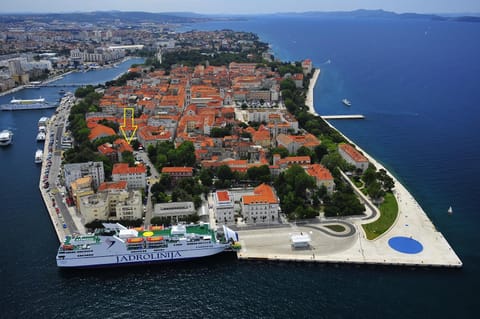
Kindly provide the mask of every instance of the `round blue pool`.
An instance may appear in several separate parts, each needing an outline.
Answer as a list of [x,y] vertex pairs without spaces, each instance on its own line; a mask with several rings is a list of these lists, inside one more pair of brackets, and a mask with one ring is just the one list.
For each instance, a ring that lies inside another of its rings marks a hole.
[[397,237],[393,237],[389,239],[388,243],[391,248],[397,251],[408,254],[415,254],[420,253],[423,249],[423,245],[418,241],[412,238],[399,236]]

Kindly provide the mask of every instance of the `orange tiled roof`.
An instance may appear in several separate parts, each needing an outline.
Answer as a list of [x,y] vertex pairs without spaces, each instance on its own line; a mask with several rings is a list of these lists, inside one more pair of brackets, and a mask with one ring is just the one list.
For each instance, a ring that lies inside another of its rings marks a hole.
[[161,141],[170,140],[171,136],[170,132],[165,130],[161,127],[145,126],[138,129],[138,136],[147,141],[154,141],[156,140]]
[[219,201],[223,202],[228,201],[230,201],[230,197],[227,191],[217,191],[217,196]]
[[173,173],[193,173],[193,167],[163,167],[161,172],[164,173],[168,174]]
[[141,174],[146,173],[146,167],[142,164],[140,164],[134,167],[129,167],[129,163],[119,163],[115,164],[112,171],[112,175],[118,175],[137,174]]
[[117,182],[105,182],[101,183],[98,189],[98,191],[113,190],[126,190],[127,188],[127,181],[119,181]]
[[116,139],[113,144],[118,147],[118,151],[121,153],[123,153],[125,151],[133,152],[133,147],[124,139]]
[[343,144],[339,144],[339,148],[340,148],[349,156],[356,162],[368,162],[368,160],[365,156],[360,153],[352,146],[348,144],[342,143]]
[[89,140],[91,141],[101,137],[108,136],[116,135],[115,131],[111,128],[100,124],[97,124],[96,126],[92,128],[90,133],[89,136]]
[[251,204],[261,203],[270,204],[274,204],[278,203],[277,197],[276,196],[271,186],[264,184],[260,185],[254,189],[254,195],[245,195],[242,197],[243,203],[248,205]]
[[315,177],[318,180],[333,180],[333,176],[331,174],[329,170],[320,164],[311,164],[313,165],[309,165],[306,169],[306,172],[311,176]]
[[108,155],[115,154],[116,152],[113,148],[111,144],[107,143],[106,143],[97,147],[97,150],[104,155]]

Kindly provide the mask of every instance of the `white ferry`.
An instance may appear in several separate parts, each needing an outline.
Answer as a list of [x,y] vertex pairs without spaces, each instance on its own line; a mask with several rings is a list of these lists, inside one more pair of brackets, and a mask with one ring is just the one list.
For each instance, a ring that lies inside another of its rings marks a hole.
[[45,99],[44,98],[34,99],[17,99],[13,98],[10,102],[12,104],[28,104],[41,103],[45,103]]
[[42,163],[43,157],[43,151],[40,149],[38,149],[35,153],[35,163]]
[[129,229],[120,224],[112,224],[104,223],[104,227],[91,234],[72,236],[68,236],[60,246],[56,257],[57,267],[69,268],[105,267],[110,266],[125,266],[129,265],[179,261],[204,257],[214,255],[230,249],[239,249],[238,234],[224,225],[222,233],[215,231],[206,223],[195,225],[177,225],[167,228],[160,226],[153,226],[148,229],[139,228]]
[[4,130],[0,132],[0,146],[6,146],[11,144],[13,139],[13,133],[9,130]]
[[27,110],[36,109],[42,109],[55,108],[56,106],[52,104],[47,103],[44,98],[34,99],[17,99],[13,98],[10,102],[9,104],[1,105],[0,108],[3,111]]

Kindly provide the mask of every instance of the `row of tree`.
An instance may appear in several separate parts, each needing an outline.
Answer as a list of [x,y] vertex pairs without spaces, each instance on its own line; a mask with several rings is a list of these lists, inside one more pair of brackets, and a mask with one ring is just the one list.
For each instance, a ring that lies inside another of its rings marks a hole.
[[159,143],[155,146],[151,145],[148,146],[147,151],[150,160],[159,172],[164,167],[194,167],[196,162],[195,151],[193,143],[189,141],[185,141],[176,148],[173,142],[166,141]]

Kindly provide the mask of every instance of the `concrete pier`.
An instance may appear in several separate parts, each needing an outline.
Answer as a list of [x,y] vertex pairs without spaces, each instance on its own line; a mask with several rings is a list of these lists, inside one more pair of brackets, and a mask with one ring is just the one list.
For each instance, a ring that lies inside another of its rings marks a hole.
[[363,115],[359,114],[355,114],[353,115],[327,115],[321,116],[322,119],[327,120],[335,120],[352,119],[363,119],[366,117]]
[[[423,228],[429,219],[421,221],[417,228],[412,224],[420,233],[415,233],[414,237],[422,242],[424,249],[419,254],[407,254],[396,251],[386,244],[387,240],[395,234],[405,235],[400,228],[395,227],[381,239],[371,241],[366,239],[361,226],[357,223],[353,223],[356,231],[347,235],[326,233],[322,224],[310,223],[296,226],[292,223],[291,227],[271,228],[237,231],[243,248],[236,254],[240,260],[262,260],[326,263],[351,264],[392,265],[399,266],[461,268],[462,264],[442,235],[433,229]],[[291,234],[308,234],[312,238],[309,247],[301,249],[296,249],[292,247],[290,240]],[[329,225],[335,224],[335,220],[330,220]]]

